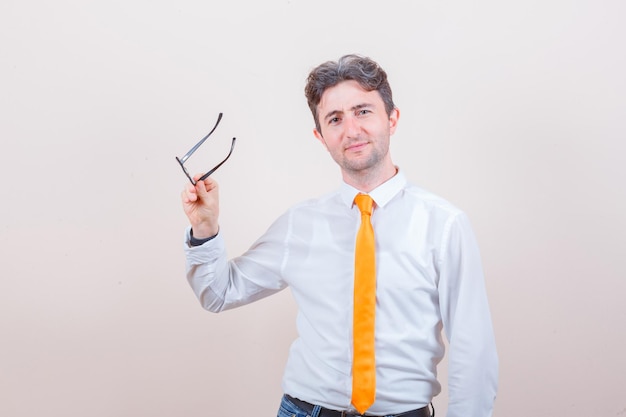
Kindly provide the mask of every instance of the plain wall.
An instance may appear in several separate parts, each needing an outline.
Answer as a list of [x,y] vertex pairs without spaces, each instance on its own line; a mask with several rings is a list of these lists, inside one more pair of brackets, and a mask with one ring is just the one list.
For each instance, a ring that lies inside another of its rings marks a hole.
[[[0,257],[0,415],[14,417],[55,417],[275,415],[281,397],[280,381],[289,346],[295,335],[295,308],[289,290],[245,308],[217,315],[203,311],[185,280],[182,244],[186,219],[179,204],[185,179],[173,156],[181,156],[210,129],[221,110],[224,122],[191,163],[192,172],[206,170],[225,155],[233,135],[239,139],[232,158],[214,175],[221,185],[221,223],[230,256],[241,253],[291,204],[336,189],[340,172],[312,134],[313,123],[303,95],[305,77],[316,64],[353,52],[371,56],[387,70],[402,117],[392,143],[392,156],[411,181],[441,195],[467,211],[480,243],[501,363],[496,416],[626,416],[625,252],[626,172],[626,3],[619,1],[297,1],[22,1],[4,0],[0,5]],[[439,416],[446,412],[446,392],[434,400]]]

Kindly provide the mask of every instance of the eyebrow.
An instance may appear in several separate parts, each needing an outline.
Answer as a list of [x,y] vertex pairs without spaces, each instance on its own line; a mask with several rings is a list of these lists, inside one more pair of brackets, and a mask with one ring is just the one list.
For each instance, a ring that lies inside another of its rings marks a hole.
[[[368,103],[361,103],[350,108],[350,111],[355,111],[364,108],[372,107],[372,104]],[[324,120],[326,120],[329,118],[338,114],[342,114],[344,112],[340,110],[332,110],[324,116]]]

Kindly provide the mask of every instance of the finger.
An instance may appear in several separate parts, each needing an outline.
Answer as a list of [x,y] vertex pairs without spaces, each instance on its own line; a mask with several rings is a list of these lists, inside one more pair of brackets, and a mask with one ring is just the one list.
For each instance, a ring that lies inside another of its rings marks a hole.
[[196,201],[198,197],[195,187],[191,185],[187,185],[182,192],[181,195],[183,202],[187,203],[194,202]]
[[206,194],[216,189],[217,189],[218,185],[216,181],[213,179],[209,177],[210,178],[207,178],[202,181],[198,181],[196,184],[196,190],[200,198],[204,197]]

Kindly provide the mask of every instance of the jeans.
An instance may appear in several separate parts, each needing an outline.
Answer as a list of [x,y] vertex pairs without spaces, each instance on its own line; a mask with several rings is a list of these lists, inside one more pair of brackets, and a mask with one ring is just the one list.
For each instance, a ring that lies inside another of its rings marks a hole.
[[[321,406],[315,406],[311,414],[310,415],[304,410],[295,405],[284,396],[283,396],[278,412],[277,417],[317,417],[321,410]],[[432,410],[432,417],[434,417],[434,407]],[[391,415],[387,417],[395,417]]]
[[318,417],[318,413],[320,412],[321,408],[320,406],[315,406],[312,414],[310,415],[304,410],[295,405],[284,396],[283,396],[278,412],[277,417]]

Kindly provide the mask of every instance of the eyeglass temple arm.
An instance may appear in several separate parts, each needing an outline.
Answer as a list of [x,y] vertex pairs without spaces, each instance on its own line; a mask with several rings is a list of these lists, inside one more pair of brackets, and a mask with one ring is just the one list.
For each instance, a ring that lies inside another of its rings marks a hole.
[[179,159],[179,163],[183,164],[208,138],[215,130],[219,124],[221,120],[223,114],[219,112],[218,118],[212,130],[195,145],[181,158]]
[[198,179],[198,181],[202,181],[206,179],[222,165],[228,160],[232,153],[235,145],[236,139],[237,138],[233,138],[231,143],[231,147],[229,152],[225,159],[223,160],[217,165]]

